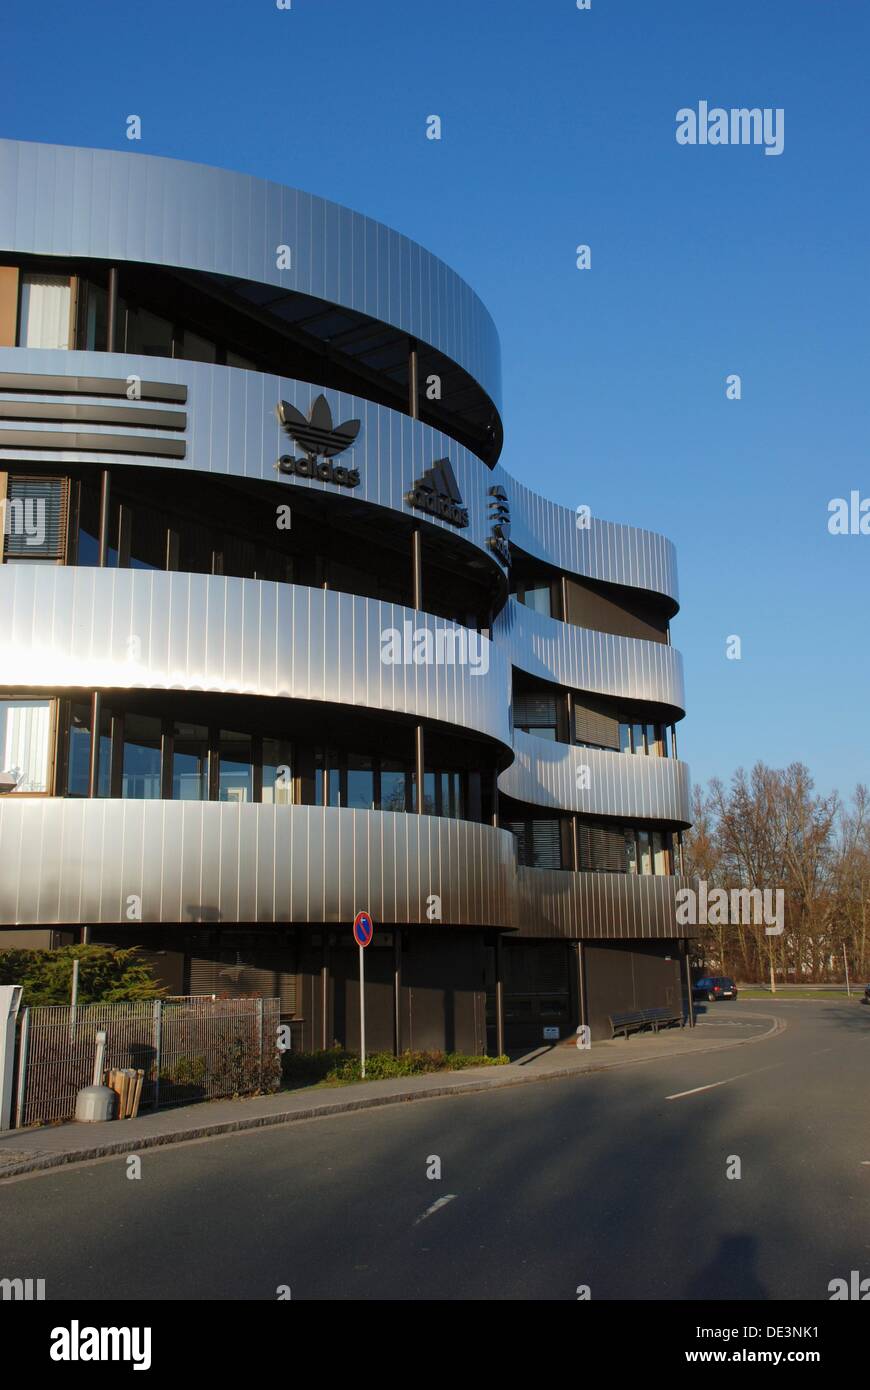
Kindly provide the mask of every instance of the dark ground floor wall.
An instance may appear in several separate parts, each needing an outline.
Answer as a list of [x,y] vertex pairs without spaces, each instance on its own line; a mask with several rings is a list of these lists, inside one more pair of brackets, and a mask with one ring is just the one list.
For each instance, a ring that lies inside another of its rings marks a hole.
[[[365,954],[367,1051],[425,1049],[496,1054],[500,1042],[511,1053],[574,1037],[580,1022],[589,1024],[593,1042],[610,1036],[609,1014],[626,1010],[681,1004],[688,1015],[684,944],[681,940],[574,941],[518,938],[482,930],[416,927],[377,930]],[[359,952],[348,929],[179,927],[93,929],[91,940],[139,947],[157,979],[172,994],[260,995],[280,997],[283,1021],[292,1021],[293,1047],[308,1051],[338,1044],[351,1050],[359,1049]],[[72,933],[14,930],[0,933],[0,947],[44,948],[77,939]],[[501,985],[502,1029],[498,1027],[498,981]]]

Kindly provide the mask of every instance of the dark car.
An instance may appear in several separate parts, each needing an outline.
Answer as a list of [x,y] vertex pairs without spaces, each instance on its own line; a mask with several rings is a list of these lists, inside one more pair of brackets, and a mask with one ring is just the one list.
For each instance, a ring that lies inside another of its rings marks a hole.
[[870,1004],[870,983],[865,988],[863,1000],[862,1002],[866,1004]]
[[693,989],[693,998],[714,1001],[724,999],[731,999],[736,1000],[738,993],[734,980],[729,977],[703,977],[695,982]]

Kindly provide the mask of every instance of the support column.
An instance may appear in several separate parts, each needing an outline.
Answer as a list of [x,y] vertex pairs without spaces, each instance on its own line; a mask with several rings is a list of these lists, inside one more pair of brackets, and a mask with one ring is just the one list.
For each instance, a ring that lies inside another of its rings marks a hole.
[[588,1026],[588,1013],[585,978],[585,964],[584,943],[581,939],[576,944],[576,950],[578,985],[578,991],[580,1011],[580,1024]]
[[687,938],[683,940],[683,949],[687,995],[688,1019],[690,1027],[695,1027],[695,1019],[693,1002],[691,972],[689,952],[689,943]]
[[394,1038],[394,1052],[396,1056],[400,1055],[402,1049],[401,1026],[401,998],[402,976],[402,934],[397,928],[393,935],[393,950],[394,954],[393,971]]
[[324,1051],[329,1047],[329,992],[330,976],[329,953],[329,931],[324,929],[322,937],[321,993],[321,1046]]
[[415,810],[419,814],[423,814],[424,802],[425,756],[425,745],[424,728],[422,723],[418,723],[415,728],[415,771],[417,792]]
[[109,268],[108,279],[107,308],[107,328],[106,351],[111,353],[116,351],[116,331],[118,284],[118,275],[117,268],[113,266]]
[[409,342],[408,374],[409,396],[409,413],[412,419],[419,419],[419,413],[418,353],[416,340],[412,339]]
[[422,610],[423,606],[422,536],[420,525],[415,525],[412,532],[411,545],[412,607],[417,611]]
[[496,987],[495,991],[496,1013],[496,1051],[499,1056],[503,1055],[505,1050],[504,1015],[503,966],[503,940],[500,934],[496,940],[495,953]]
[[492,824],[494,828],[498,828],[499,823],[498,804],[498,773],[496,769],[492,770]]

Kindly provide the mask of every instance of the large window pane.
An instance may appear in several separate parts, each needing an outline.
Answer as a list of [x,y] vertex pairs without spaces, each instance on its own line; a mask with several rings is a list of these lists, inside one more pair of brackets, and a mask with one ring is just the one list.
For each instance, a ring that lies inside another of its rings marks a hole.
[[48,790],[50,755],[51,700],[2,700],[0,704],[0,774],[3,774],[4,785],[15,793],[44,792]]
[[551,588],[550,583],[525,587],[523,603],[538,613],[552,617]]
[[127,713],[124,723],[124,746],[122,780],[122,797],[129,799],[159,799],[161,795],[161,723],[160,718]]
[[67,517],[67,481],[63,479],[11,475],[8,480],[6,508],[3,514],[3,539],[7,561],[24,562],[40,562],[61,560],[65,557]]
[[89,791],[90,725],[90,711],[87,705],[74,705],[71,711],[68,752],[67,794],[71,796],[87,796]]
[[626,753],[632,753],[631,736],[631,725],[622,722],[619,727],[620,751]]
[[253,775],[252,742],[250,735],[221,730],[219,744],[220,761],[219,776],[219,801],[250,802],[253,798]]
[[64,276],[26,273],[21,276],[21,306],[19,340],[19,346],[36,348],[67,349],[70,345],[70,279]]
[[292,745],[287,741],[268,738],[264,738],[262,748],[262,799],[264,803],[281,804],[292,804],[293,800]]
[[646,732],[646,750],[649,755],[657,755],[658,753],[656,725],[650,723],[645,726]]
[[638,873],[637,846],[635,836],[633,831],[625,831],[626,872],[634,874]]
[[650,833],[645,830],[640,830],[637,835],[638,843],[638,852],[640,873],[645,875],[653,873]]
[[349,754],[347,762],[347,805],[352,808],[370,810],[374,808],[374,777],[371,757],[363,755]]
[[173,728],[173,748],[172,799],[203,801],[208,799],[208,730],[205,726],[176,722]]
[[397,812],[402,812],[406,810],[406,771],[399,762],[383,761],[381,769],[381,800],[380,805],[382,810]]

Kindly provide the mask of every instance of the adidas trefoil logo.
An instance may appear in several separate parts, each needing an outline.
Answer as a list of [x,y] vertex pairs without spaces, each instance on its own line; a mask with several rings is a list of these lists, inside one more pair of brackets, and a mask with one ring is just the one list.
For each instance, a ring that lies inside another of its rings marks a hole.
[[361,422],[355,419],[334,427],[330,407],[324,395],[320,394],[313,403],[308,419],[288,401],[281,401],[276,409],[278,420],[292,438],[304,450],[304,456],[299,458],[283,454],[277,464],[279,471],[296,476],[313,478],[343,486],[356,487],[360,480],[359,470],[333,464],[331,460],[351,446],[358,435]]

